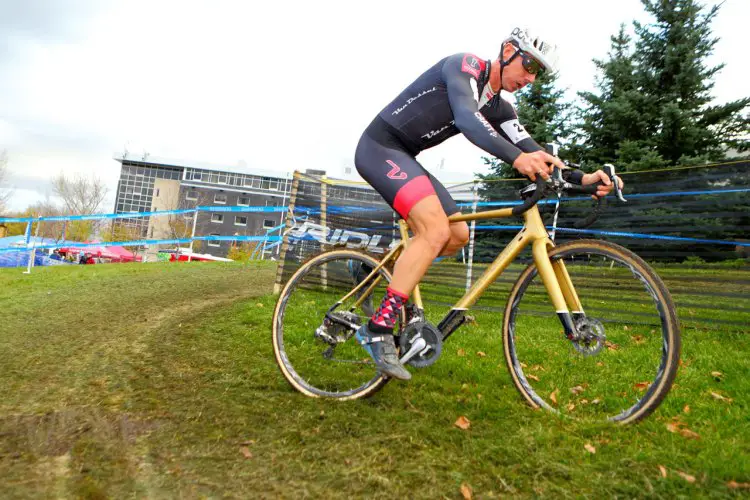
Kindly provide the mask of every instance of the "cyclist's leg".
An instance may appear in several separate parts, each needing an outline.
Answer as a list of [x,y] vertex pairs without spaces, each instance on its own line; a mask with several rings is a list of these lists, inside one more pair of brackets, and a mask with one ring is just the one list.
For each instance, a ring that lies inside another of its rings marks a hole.
[[[389,205],[405,219],[415,235],[396,263],[390,288],[405,296],[409,294],[420,280],[432,262],[443,250],[451,240],[452,232],[444,207],[430,177],[424,168],[408,153],[395,147],[388,147],[372,139],[365,133],[360,140],[355,157],[355,164],[361,176],[381,194]],[[442,188],[446,202],[451,204],[450,210],[458,211],[447,192],[439,183],[435,181]]]
[[[467,223],[462,221],[460,222],[453,222],[449,224],[451,234],[450,239],[446,245],[441,251],[440,256],[452,256],[457,251],[462,248],[468,243],[469,237],[469,229]],[[431,174],[427,172],[445,213],[449,216],[460,212],[454,200],[445,187]]]

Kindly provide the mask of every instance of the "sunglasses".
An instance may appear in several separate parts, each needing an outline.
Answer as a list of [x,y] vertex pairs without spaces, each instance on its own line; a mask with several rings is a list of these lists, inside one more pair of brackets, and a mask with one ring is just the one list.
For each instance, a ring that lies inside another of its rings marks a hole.
[[524,52],[520,51],[521,60],[523,68],[531,75],[535,75],[545,70],[544,66],[535,59]]

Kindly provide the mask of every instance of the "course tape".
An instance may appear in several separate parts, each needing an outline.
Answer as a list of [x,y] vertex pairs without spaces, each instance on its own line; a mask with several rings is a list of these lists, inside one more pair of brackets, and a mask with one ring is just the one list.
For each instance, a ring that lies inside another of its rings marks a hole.
[[[560,232],[599,235],[606,236],[623,237],[635,239],[645,239],[669,241],[682,241],[686,242],[714,244],[750,247],[750,242],[741,242],[722,240],[702,239],[686,237],[666,236],[640,233],[636,233],[582,229],[568,228],[558,227],[555,231]],[[506,226],[498,225],[476,225],[475,230],[521,230],[524,226],[516,225],[510,225]],[[552,230],[551,225],[546,228]]]
[[[87,248],[117,246],[142,246],[171,244],[175,245],[190,244],[191,238],[184,238],[182,239],[165,239],[161,240],[155,239],[145,240],[114,242],[82,243],[62,242],[59,244],[49,244],[26,247],[14,247],[0,248],[0,253],[19,252],[31,251],[32,249],[41,250],[50,250],[60,248]],[[255,242],[263,241],[270,242],[280,242],[282,238],[279,236],[238,236],[196,236],[192,241],[222,241]]]
[[[750,188],[743,188],[741,189],[725,189],[715,190],[693,191],[670,192],[654,193],[628,194],[626,199],[667,197],[680,196],[713,195],[732,193],[743,193],[750,192]],[[477,202],[477,207],[486,206],[507,206],[520,205],[522,201],[513,201],[511,202]],[[581,201],[592,200],[587,196],[582,197],[575,197],[561,198],[561,202],[572,201]],[[549,199],[545,200],[541,200],[538,204],[545,204],[556,203],[555,199]],[[456,204],[460,207],[470,207],[474,204],[470,202]]]
[[260,206],[222,206],[200,206],[193,209],[184,209],[163,211],[147,212],[131,212],[112,214],[70,215],[66,216],[49,216],[18,218],[0,218],[0,223],[24,223],[42,221],[69,221],[92,220],[100,220],[124,218],[138,218],[154,216],[175,215],[198,212],[241,212],[264,213],[278,213],[287,211],[289,207],[283,206],[270,207]]

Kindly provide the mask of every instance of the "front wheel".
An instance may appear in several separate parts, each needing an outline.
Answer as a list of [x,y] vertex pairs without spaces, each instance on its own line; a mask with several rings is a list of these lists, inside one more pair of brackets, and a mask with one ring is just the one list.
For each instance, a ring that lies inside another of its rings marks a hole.
[[[355,330],[340,322],[331,321],[326,315],[333,306],[363,281],[379,263],[368,255],[353,250],[333,250],[314,257],[293,274],[280,294],[273,317],[273,345],[276,359],[282,373],[293,388],[308,396],[350,400],[372,395],[384,386],[389,379],[378,373],[373,362],[354,336]],[[376,276],[362,288],[368,294],[358,293],[335,309],[332,315],[352,325],[364,324],[372,313],[373,301],[382,298],[392,275],[382,267]],[[369,287],[377,279],[375,287]]]
[[617,244],[592,240],[579,240],[550,249],[549,256],[560,278],[563,263],[582,306],[582,312],[570,308],[578,333],[570,340],[565,334],[534,263],[524,270],[512,289],[506,308],[503,326],[503,341],[506,360],[514,384],[529,404],[575,418],[604,419],[620,423],[631,423],[646,417],[656,409],[670,390],[677,371],[680,351],[680,332],[674,305],[666,286],[649,265],[635,254]]

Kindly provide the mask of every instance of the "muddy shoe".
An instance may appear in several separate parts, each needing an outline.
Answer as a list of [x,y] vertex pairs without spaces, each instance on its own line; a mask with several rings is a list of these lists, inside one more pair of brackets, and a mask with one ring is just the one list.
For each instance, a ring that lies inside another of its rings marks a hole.
[[395,345],[393,334],[384,334],[374,333],[369,330],[366,323],[358,329],[356,333],[356,338],[372,358],[376,365],[379,372],[390,377],[402,380],[407,380],[411,379],[411,375],[400,362],[398,356]]

